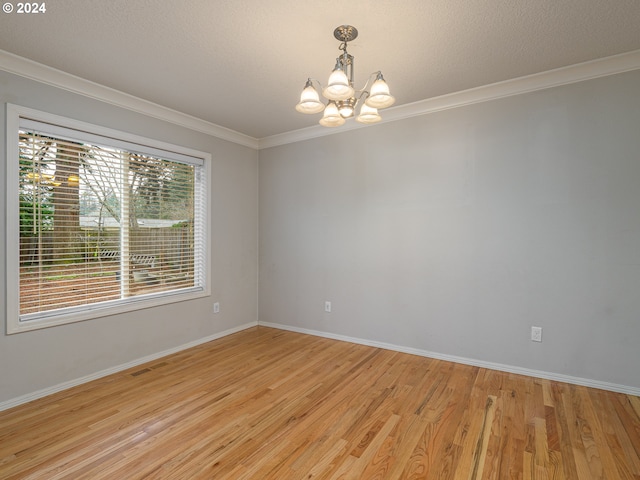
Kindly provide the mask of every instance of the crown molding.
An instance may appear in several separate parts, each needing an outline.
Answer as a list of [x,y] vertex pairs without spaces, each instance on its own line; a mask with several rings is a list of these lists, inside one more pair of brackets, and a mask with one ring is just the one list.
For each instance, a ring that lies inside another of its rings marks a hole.
[[[27,78],[171,123],[254,149],[263,149],[368,127],[352,121],[337,129],[328,129],[318,125],[258,139],[131,95],[7,52],[0,49],[0,70]],[[387,109],[381,124],[464,106],[531,92],[634,70],[640,69],[640,49],[629,52],[607,57],[453,93]]]
[[[640,69],[640,50],[629,52],[517,78],[402,105],[384,110],[384,119],[376,125],[469,105],[569,84],[620,73]],[[309,127],[259,139],[259,149],[268,148],[367,127],[356,122],[349,122],[336,130],[318,126]]]
[[161,120],[238,144],[255,149],[259,146],[258,139],[243,134],[235,131],[163,106],[105,86],[16,55],[0,49],[0,70],[62,89]]

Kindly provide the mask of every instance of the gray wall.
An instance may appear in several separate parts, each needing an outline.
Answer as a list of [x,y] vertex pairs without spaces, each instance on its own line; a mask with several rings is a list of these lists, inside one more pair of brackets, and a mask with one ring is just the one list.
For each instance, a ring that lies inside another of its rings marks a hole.
[[[5,102],[12,103],[123,131],[129,132],[211,153],[212,157],[212,297],[25,333],[5,336],[5,274],[0,279],[1,324],[0,343],[0,402],[6,401],[189,343],[257,320],[257,152],[213,137],[0,71],[0,136],[3,140],[0,152],[0,185],[5,185]],[[6,272],[5,245],[6,228],[4,186],[0,201],[0,271]],[[221,303],[221,313],[212,315],[212,305],[215,300]]]
[[[272,148],[260,151],[259,200],[259,321],[483,361],[637,388],[640,384],[640,70]],[[543,343],[532,343],[529,338],[531,324],[544,328]],[[323,313],[324,300],[332,301],[333,313]]]
[[[110,317],[8,336],[0,333],[0,403],[256,321],[257,299],[258,232],[260,240],[260,321],[525,368],[640,388],[640,188],[640,72],[632,72],[264,150],[258,155],[257,151],[0,71],[0,103],[9,102],[209,152],[213,156],[212,297]],[[5,272],[5,195],[0,196],[0,271]],[[528,340],[531,324],[545,328],[541,345]],[[4,185],[5,141],[0,149],[0,185]],[[5,275],[0,278],[0,302],[5,303]],[[212,315],[212,302],[221,301],[221,314]],[[324,300],[333,302],[333,313],[323,313]],[[4,113],[0,117],[0,137],[4,138]]]

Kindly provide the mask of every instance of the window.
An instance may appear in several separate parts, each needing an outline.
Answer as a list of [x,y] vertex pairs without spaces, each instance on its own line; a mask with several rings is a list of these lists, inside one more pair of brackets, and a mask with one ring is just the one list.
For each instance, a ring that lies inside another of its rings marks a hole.
[[207,154],[15,106],[7,105],[7,271],[7,332],[12,333],[93,318],[207,295],[207,175],[210,158]]

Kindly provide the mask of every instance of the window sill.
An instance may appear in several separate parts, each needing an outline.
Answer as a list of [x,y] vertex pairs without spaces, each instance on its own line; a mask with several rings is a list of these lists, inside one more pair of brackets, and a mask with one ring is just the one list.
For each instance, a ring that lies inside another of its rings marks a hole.
[[31,318],[22,318],[13,320],[8,315],[7,322],[7,334],[13,334],[84,321],[146,309],[210,296],[210,292],[198,288],[197,291],[181,292],[170,294],[155,295],[147,297],[133,297],[129,302],[110,305],[104,303],[96,304],[95,308],[87,309],[87,306],[83,306],[81,311],[76,311],[72,308],[59,310],[55,314],[45,315],[39,314]]

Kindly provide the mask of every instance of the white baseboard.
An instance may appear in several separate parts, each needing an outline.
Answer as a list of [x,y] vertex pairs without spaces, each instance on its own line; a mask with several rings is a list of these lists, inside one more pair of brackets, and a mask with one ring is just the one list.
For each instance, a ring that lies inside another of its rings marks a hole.
[[474,366],[511,373],[589,387],[637,396],[640,396],[640,388],[616,384],[555,373],[536,370],[456,356],[396,345],[341,335],[320,331],[267,322],[257,322],[262,326],[285,330],[369,346],[441,360]]
[[258,322],[250,322],[230,329],[166,350],[156,353],[82,377],[69,381],[65,382],[2,402],[0,402],[0,411],[8,409],[67,389],[82,384],[152,361],[229,335],[256,326]]
[[327,338],[431,358],[501,371],[595,388],[637,396],[640,396],[640,388],[633,387],[549,372],[541,371],[450,355],[418,349],[341,335],[320,331],[267,322],[249,322],[249,323],[160,352],[150,355],[73,380],[65,382],[18,397],[0,403],[0,411],[5,410],[58,392],[85,383],[182,351],[238,332],[257,325]]

